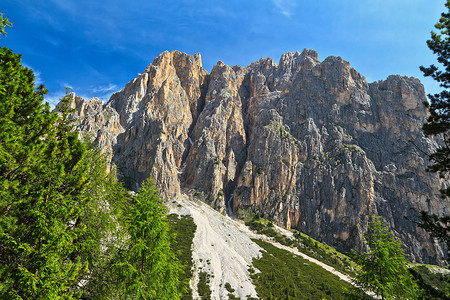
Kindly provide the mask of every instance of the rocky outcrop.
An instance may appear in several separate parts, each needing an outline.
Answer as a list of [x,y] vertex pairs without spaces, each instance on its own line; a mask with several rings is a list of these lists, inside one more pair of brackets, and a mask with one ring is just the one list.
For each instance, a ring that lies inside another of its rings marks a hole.
[[412,222],[403,218],[421,210],[442,214],[449,203],[437,197],[440,183],[436,175],[425,172],[428,154],[437,144],[423,136],[421,126],[426,116],[426,110],[422,103],[426,98],[423,86],[416,78],[392,76],[383,81],[370,83],[340,57],[329,57],[321,62],[316,51],[306,49],[301,53],[285,53],[278,64],[268,57],[246,67],[228,66],[219,61],[210,74],[203,69],[199,53],[193,56],[175,51],[162,53],[146,69],[103,105],[96,98],[86,102],[73,95],[73,105],[80,120],[79,130],[90,135],[109,154],[121,173],[135,188],[147,177],[152,176],[166,198],[175,198],[188,189],[215,208],[239,216],[250,211],[272,220],[279,225],[300,230],[343,251],[363,248],[362,235],[366,228],[369,215],[378,214],[395,229],[397,236],[401,238],[412,260],[440,264],[445,251]]

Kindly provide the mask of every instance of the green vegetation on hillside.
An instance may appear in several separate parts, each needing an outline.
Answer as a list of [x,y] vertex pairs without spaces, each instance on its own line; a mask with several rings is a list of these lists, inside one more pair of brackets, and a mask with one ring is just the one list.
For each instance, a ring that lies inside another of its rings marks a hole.
[[[448,272],[448,267],[446,268],[442,268],[435,266],[431,265],[419,264],[414,264],[410,269],[412,274],[418,283],[421,290],[419,298],[422,299],[450,299],[450,272]],[[446,270],[447,272],[443,272],[438,271],[439,269]]]
[[352,276],[355,274],[356,265],[351,258],[339,252],[333,248],[313,239],[306,235],[296,230],[292,230],[294,234],[294,239],[285,236],[275,229],[272,222],[255,216],[245,222],[245,224],[251,229],[260,234],[263,234],[269,237],[273,237],[275,241],[287,246],[296,247],[299,251],[319,260],[320,261],[331,266],[342,273]]
[[[48,92],[43,85],[35,87],[33,71],[21,65],[21,56],[4,47],[0,51],[0,299],[112,299],[179,299],[178,278],[179,264],[170,248],[165,206],[151,182],[144,183],[138,195],[131,195],[121,185],[113,173],[107,173],[105,158],[88,144],[80,141],[69,116],[72,111],[69,106],[70,98],[64,97],[56,112],[52,112],[42,96]],[[0,15],[0,35],[4,33],[4,27],[10,23]]]
[[403,250],[401,246],[401,241],[395,238],[385,223],[376,215],[368,225],[368,230],[364,236],[365,242],[369,249],[367,252],[360,254],[355,253],[359,267],[355,280],[355,283],[365,289],[373,292],[382,299],[416,299],[418,295],[418,287],[407,267],[408,262],[405,258]]
[[210,278],[209,280],[210,275],[207,273],[203,271],[199,273],[199,281],[197,285],[197,289],[198,293],[202,300],[210,300],[211,298],[212,291],[211,291],[209,283],[210,283]]
[[170,226],[170,233],[173,237],[172,248],[179,261],[182,266],[182,271],[180,275],[180,280],[183,292],[181,299],[186,300],[192,299],[192,292],[189,285],[189,282],[193,276],[192,246],[194,235],[197,227],[192,217],[187,215],[179,216],[175,214],[170,214],[168,218]]
[[260,259],[253,259],[253,266],[262,272],[256,273],[253,268],[249,270],[258,295],[261,299],[363,299],[371,299],[361,293],[349,283],[344,281],[317,265],[285,250],[277,248],[269,243],[254,239],[254,241],[265,250]]
[[147,180],[141,186],[138,194],[129,201],[123,209],[123,214],[119,220],[127,233],[127,238],[117,252],[117,256],[112,259],[111,273],[112,283],[116,291],[111,297],[122,299],[179,299],[179,280],[180,266],[170,246],[169,232],[169,225],[166,217],[167,209],[157,191],[152,180]]

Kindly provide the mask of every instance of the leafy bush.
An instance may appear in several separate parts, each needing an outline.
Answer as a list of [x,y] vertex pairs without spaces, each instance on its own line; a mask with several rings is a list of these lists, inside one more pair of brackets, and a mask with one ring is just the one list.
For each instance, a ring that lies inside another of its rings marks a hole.
[[197,285],[198,293],[202,300],[210,300],[211,298],[211,294],[212,294],[209,283],[210,283],[209,276],[210,275],[205,272],[200,272],[199,275],[199,281]]

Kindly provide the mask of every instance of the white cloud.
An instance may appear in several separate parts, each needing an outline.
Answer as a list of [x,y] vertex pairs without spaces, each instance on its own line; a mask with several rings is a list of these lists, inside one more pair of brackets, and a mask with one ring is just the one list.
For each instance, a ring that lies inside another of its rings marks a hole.
[[115,84],[109,83],[111,84],[96,86],[98,87],[92,87],[86,91],[89,93],[90,97],[96,97],[102,100],[103,101],[108,101],[111,96],[114,92],[118,91],[118,88],[116,84]]
[[41,77],[41,72],[36,70],[37,71],[34,71],[35,80],[35,84],[36,86],[44,83],[43,82],[43,81]]
[[72,91],[73,87],[73,86],[67,82],[65,82],[60,85],[65,88],[66,88],[66,87],[71,89]]
[[89,91],[95,94],[102,94],[117,90],[117,85],[110,83],[111,84],[95,87],[91,88]]
[[44,96],[44,100],[49,103],[51,108],[53,109],[60,101],[65,95],[65,91],[60,91],[58,92],[51,92],[47,95]]
[[66,87],[70,88],[70,92],[74,92],[78,96],[82,98],[87,101],[93,97],[96,97],[105,102],[108,101],[112,94],[118,90],[117,85],[111,83],[106,85],[101,85],[97,87],[92,87],[83,89],[79,87],[73,87],[69,82],[64,82],[60,84],[61,88],[56,92],[51,92],[45,96],[45,99],[53,109],[65,95],[65,89]]
[[273,3],[280,13],[287,17],[291,17],[293,14],[293,10],[296,5],[295,1],[291,0],[272,0]]
[[35,69],[26,63],[22,61],[22,65],[27,68],[31,69],[33,71],[35,78],[35,86],[37,86],[44,83],[41,76],[41,72],[40,71]]

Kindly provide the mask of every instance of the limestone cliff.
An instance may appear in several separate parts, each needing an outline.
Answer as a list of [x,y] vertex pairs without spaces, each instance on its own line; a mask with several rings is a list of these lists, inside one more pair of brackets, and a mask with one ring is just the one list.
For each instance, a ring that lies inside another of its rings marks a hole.
[[361,248],[368,215],[377,213],[394,228],[413,260],[440,264],[445,251],[430,239],[426,233],[404,218],[422,210],[442,214],[449,203],[437,197],[440,184],[436,175],[425,172],[428,154],[437,144],[423,136],[421,126],[426,116],[424,88],[416,78],[389,76],[386,80],[370,83],[340,57],[329,57],[321,62],[316,51],[306,49],[301,53],[285,53],[278,64],[268,57],[246,67],[228,66],[219,61],[210,74],[202,68],[200,54],[192,56],[177,51],[162,53],[140,74],[104,104],[96,98],[86,101],[73,95],[73,107],[77,109],[80,131],[86,133],[108,153],[121,174],[136,186],[146,178],[152,175],[165,197],[172,198],[189,191],[214,207],[239,217],[244,212],[255,212],[287,228],[295,228],[344,251]]

